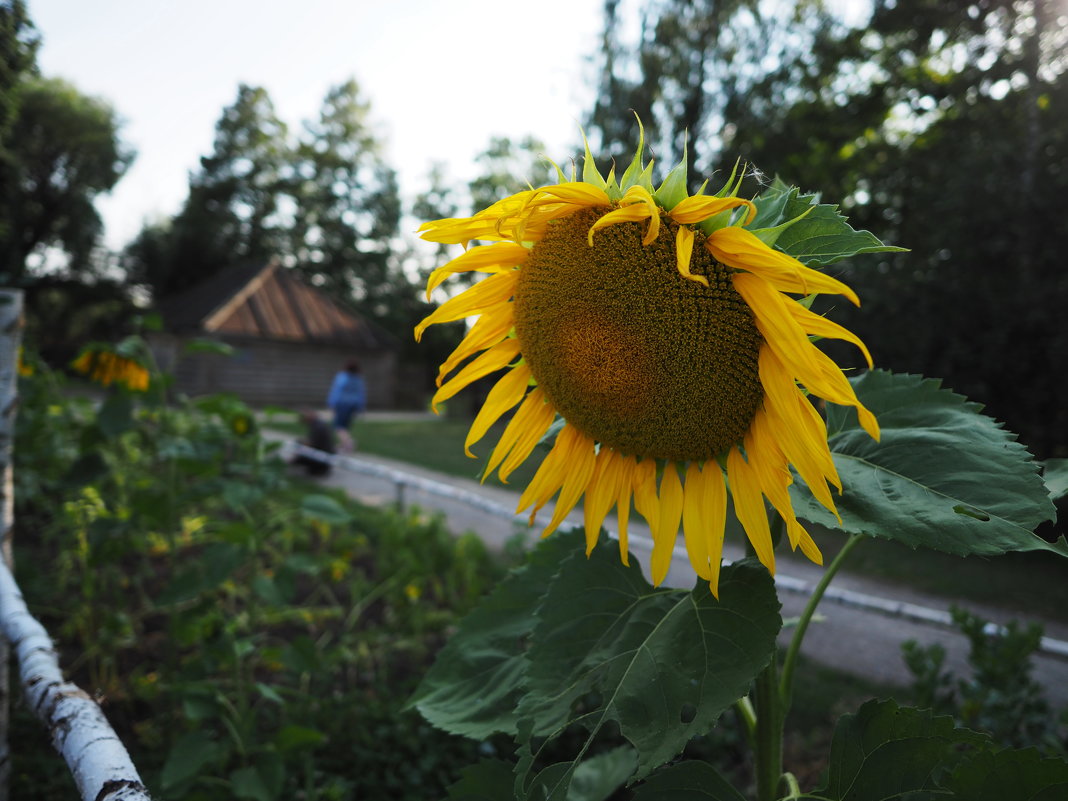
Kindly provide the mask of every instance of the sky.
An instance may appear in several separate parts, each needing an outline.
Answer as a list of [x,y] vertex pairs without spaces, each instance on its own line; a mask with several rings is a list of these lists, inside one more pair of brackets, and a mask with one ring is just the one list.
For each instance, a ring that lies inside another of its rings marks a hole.
[[442,160],[451,176],[463,182],[477,174],[473,160],[494,135],[540,138],[555,161],[565,162],[590,99],[591,55],[597,51],[603,0],[299,0],[28,0],[29,12],[43,40],[37,59],[43,75],[68,79],[84,94],[102,97],[112,104],[123,123],[119,136],[138,152],[134,163],[110,195],[97,201],[106,226],[105,244],[117,250],[135,236],[145,221],[176,213],[187,193],[189,173],[212,148],[214,128],[223,108],[235,100],[240,82],[266,88],[280,117],[294,130],[316,116],[328,89],[354,76],[371,105],[372,121],[385,144],[386,161],[397,170],[402,193],[408,201],[425,188],[430,163]]

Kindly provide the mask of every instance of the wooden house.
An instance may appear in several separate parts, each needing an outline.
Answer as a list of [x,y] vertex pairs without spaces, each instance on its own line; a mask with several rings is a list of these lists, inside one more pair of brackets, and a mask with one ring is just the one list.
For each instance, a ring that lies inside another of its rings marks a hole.
[[[233,266],[199,285],[164,300],[159,307],[163,319],[164,331],[151,335],[149,341],[160,367],[175,377],[175,390],[192,396],[230,391],[252,405],[322,406],[334,376],[350,358],[359,362],[366,380],[369,408],[392,408],[395,399],[397,341],[392,335],[334,302],[326,293],[306,284],[292,272],[273,262]],[[190,341],[209,340],[231,346],[234,352],[228,356],[188,349]]]

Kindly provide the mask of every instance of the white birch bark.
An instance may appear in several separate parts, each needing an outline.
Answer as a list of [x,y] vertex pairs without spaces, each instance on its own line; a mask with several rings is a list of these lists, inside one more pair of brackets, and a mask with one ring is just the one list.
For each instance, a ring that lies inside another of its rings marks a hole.
[[[13,565],[11,538],[13,523],[13,481],[12,452],[17,394],[18,364],[22,325],[22,292],[17,290],[0,290],[0,560],[7,566]],[[9,674],[10,650],[8,640],[0,635],[0,801],[8,801],[9,795],[11,762],[10,751],[10,678]]]
[[44,627],[29,613],[12,573],[11,536],[13,521],[12,450],[17,392],[17,373],[22,317],[22,292],[0,289],[0,483],[0,671],[0,801],[9,798],[10,754],[8,719],[10,683],[8,673],[9,649],[13,649],[18,663],[20,680],[27,702],[49,731],[53,744],[67,764],[83,801],[149,801],[150,797],[126,751],[96,703],[80,688],[64,680],[52,642]]
[[28,705],[49,731],[53,744],[68,766],[83,801],[147,801],[150,797],[126,751],[96,702],[77,686],[64,680],[51,639],[41,624],[29,613],[15,580],[5,563],[0,562],[0,626],[15,652],[22,686]]

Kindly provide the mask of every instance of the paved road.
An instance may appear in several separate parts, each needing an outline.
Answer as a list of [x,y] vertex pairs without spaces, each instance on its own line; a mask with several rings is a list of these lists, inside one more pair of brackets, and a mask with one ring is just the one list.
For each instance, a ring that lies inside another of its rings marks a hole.
[[[966,673],[967,640],[952,628],[917,621],[931,610],[944,612],[948,605],[946,600],[843,572],[836,577],[831,590],[845,596],[838,602],[826,595],[818,611],[818,620],[808,630],[802,652],[814,661],[890,685],[907,686],[911,678],[901,658],[900,644],[910,639],[925,644],[941,643],[947,652],[946,666],[961,674]],[[355,461],[379,472],[398,471],[436,485],[446,485],[473,502],[454,500],[410,485],[403,489],[402,502],[443,514],[449,528],[456,532],[473,531],[492,547],[501,547],[513,537],[533,544],[541,528],[528,529],[523,518],[506,517],[515,508],[520,492],[446,475],[413,465],[358,452]],[[799,615],[809,597],[802,588],[815,586],[823,572],[804,558],[780,557],[777,580],[785,618]],[[324,483],[342,488],[358,499],[373,506],[398,502],[398,488],[391,479],[336,468]],[[1068,657],[1038,654],[1035,659],[1034,677],[1046,688],[1049,700],[1058,707],[1068,706]],[[632,515],[630,547],[646,569],[651,542],[648,529]],[[687,588],[693,585],[693,573],[680,544],[667,579],[668,584]],[[911,616],[862,609],[850,602],[852,592],[883,600],[887,606],[902,606]],[[969,602],[964,606],[992,621],[1002,624],[1020,615]],[[1048,637],[1068,642],[1068,625],[1040,620]],[[728,547],[725,556],[729,559],[741,558],[741,549]],[[581,526],[581,512],[573,512],[568,519]],[[608,519],[605,527],[614,531],[615,519]]]

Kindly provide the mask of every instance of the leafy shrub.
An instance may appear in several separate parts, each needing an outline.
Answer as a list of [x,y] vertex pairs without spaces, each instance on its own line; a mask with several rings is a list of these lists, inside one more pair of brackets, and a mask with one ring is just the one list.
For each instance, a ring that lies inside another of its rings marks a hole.
[[[456,780],[456,767],[477,759],[480,746],[447,738],[401,708],[455,620],[496,580],[502,570],[473,535],[454,540],[438,519],[364,507],[336,492],[302,482],[256,434],[252,411],[234,397],[219,396],[167,406],[160,391],[140,398],[118,389],[99,402],[70,396],[61,378],[44,370],[23,385],[16,446],[18,493],[17,565],[28,603],[57,640],[73,680],[103,700],[105,711],[155,794],[162,799],[426,798],[429,790]],[[16,792],[48,799],[35,766],[16,768]]]

